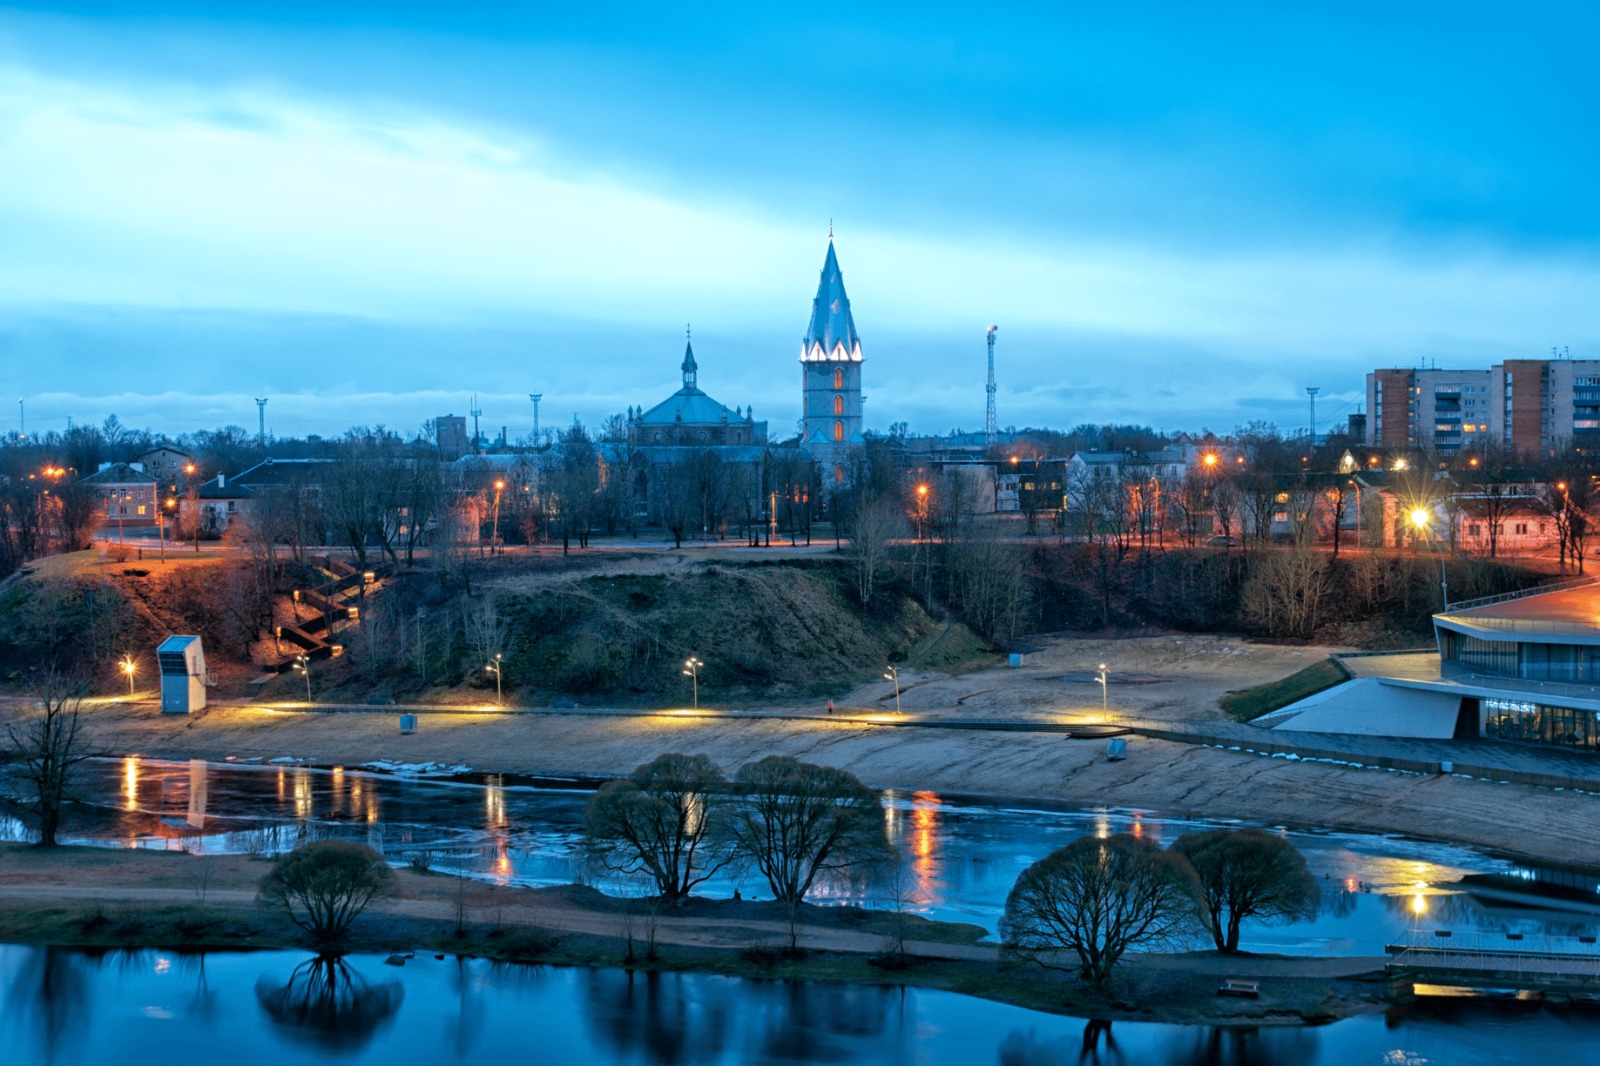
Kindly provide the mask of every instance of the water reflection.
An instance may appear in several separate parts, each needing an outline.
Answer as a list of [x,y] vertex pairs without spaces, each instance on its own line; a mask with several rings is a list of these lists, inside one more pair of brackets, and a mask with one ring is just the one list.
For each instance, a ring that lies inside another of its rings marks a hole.
[[889,1066],[1039,1066],[1076,1063],[1098,1066],[1312,1066],[1316,1064],[1589,1061],[1600,1034],[1600,1017],[1533,1007],[1498,1010],[1460,1001],[1364,1016],[1320,1027],[1213,1028],[1059,1017],[933,990],[745,980],[701,974],[653,974],[499,965],[472,959],[420,957],[397,969],[374,957],[308,959],[300,953],[180,955],[149,951],[96,955],[0,944],[0,1062],[51,1064],[227,1061],[230,1066],[280,1066],[287,1062],[624,1062],[640,1066],[867,1063]]
[[298,1044],[323,1050],[350,1051],[365,1047],[384,1026],[393,1020],[405,996],[399,981],[370,984],[338,955],[320,955],[297,966],[282,986],[263,976],[256,982],[255,995],[260,1006],[279,1034]]
[[81,1040],[84,1024],[88,1018],[91,980],[86,971],[90,960],[85,954],[62,948],[31,948],[12,980],[5,999],[5,1023],[19,1027],[24,1037],[31,1030],[35,1046],[45,1062],[55,1062],[60,1055],[71,1061],[77,1056],[70,1054]]
[[615,1060],[639,1058],[653,1066],[683,1066],[714,1061],[722,1056],[729,1034],[731,1004],[726,996],[703,998],[694,993],[705,980],[688,974],[606,970],[588,970],[581,975],[584,1013],[595,1042],[610,1051]]
[[[357,768],[253,767],[173,763],[132,757],[85,765],[79,790],[101,806],[74,806],[63,831],[64,840],[221,853],[273,854],[324,836],[364,841],[401,864],[417,851],[432,852],[436,868],[506,884],[561,884],[579,880],[584,792],[532,789],[493,775],[476,784],[427,782],[370,774]],[[1594,871],[1552,870],[1500,860],[1463,848],[1374,836],[1278,828],[1303,854],[1326,889],[1315,920],[1286,927],[1247,927],[1243,948],[1262,952],[1376,954],[1419,922],[1464,931],[1594,935],[1600,922],[1600,879]],[[819,887],[818,900],[892,906],[994,929],[1011,884],[1026,865],[1085,833],[1131,833],[1165,846],[1185,832],[1214,827],[1219,823],[1122,808],[1050,809],[974,804],[923,791],[884,794],[885,833],[904,858],[897,891],[834,879]],[[706,895],[763,898],[767,886],[755,874],[730,872],[705,884]],[[0,837],[23,838],[22,824],[0,818]],[[1421,883],[1428,913],[1420,919],[1410,909]]]

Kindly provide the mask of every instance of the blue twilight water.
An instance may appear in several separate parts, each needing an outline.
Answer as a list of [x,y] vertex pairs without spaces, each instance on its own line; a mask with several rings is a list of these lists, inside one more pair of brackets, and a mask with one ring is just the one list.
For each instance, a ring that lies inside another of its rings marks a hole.
[[[487,784],[444,783],[353,771],[162,762],[130,758],[97,762],[86,768],[77,792],[92,805],[77,810],[65,830],[69,839],[112,846],[179,848],[200,852],[282,851],[307,838],[335,835],[367,841],[399,862],[423,850],[436,856],[436,867],[506,884],[564,884],[582,878],[581,823],[588,792],[508,786],[491,777]],[[1537,869],[1460,847],[1383,836],[1298,829],[1284,833],[1303,853],[1324,887],[1321,911],[1313,921],[1282,927],[1246,925],[1245,950],[1330,955],[1377,954],[1413,926],[1567,936],[1594,935],[1600,925],[1600,877],[1590,871]],[[919,792],[887,794],[884,801],[886,828],[903,857],[902,893],[921,914],[980,925],[993,932],[1014,879],[1027,865],[1084,833],[1132,832],[1165,845],[1182,833],[1220,824],[1133,810],[981,804]],[[835,884],[822,890],[824,899],[889,907],[885,888]],[[766,888],[757,876],[708,881],[702,894],[759,897]],[[21,826],[0,824],[0,835],[20,836]]]
[[98,954],[0,944],[0,1062],[47,1066],[118,1064],[281,1066],[291,1063],[612,1063],[645,1066],[866,1063],[884,1066],[1038,1066],[1073,1063],[1131,1066],[1415,1066],[1587,1061],[1600,1036],[1600,1017],[1527,1008],[1496,1012],[1367,1015],[1322,1027],[1227,1028],[1127,1022],[1103,1023],[1043,1014],[944,992],[876,986],[745,980],[701,974],[640,974],[619,970],[519,966],[424,955],[395,968],[374,957],[318,958],[298,952],[180,954],[147,950]]

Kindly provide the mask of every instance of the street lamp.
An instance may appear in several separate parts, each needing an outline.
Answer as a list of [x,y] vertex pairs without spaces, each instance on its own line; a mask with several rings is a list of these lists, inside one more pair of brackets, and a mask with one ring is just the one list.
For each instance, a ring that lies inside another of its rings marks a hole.
[[294,659],[294,668],[304,675],[306,688],[306,700],[309,705],[312,701],[311,681],[309,671],[310,658],[305,652],[297,653]]
[[1108,672],[1106,664],[1100,663],[1098,669],[1097,680],[1102,689],[1102,706],[1103,716],[1108,717],[1108,699],[1107,694]]
[[899,714],[901,710],[900,689],[897,667],[888,664],[886,671],[883,675],[884,678],[893,682],[895,691],[896,707],[896,713]]
[[684,664],[683,675],[691,677],[693,689],[693,707],[698,710],[698,669],[705,664],[696,657],[691,656]]
[[491,661],[484,668],[495,676],[497,693],[496,706],[502,706],[502,654],[496,653]]
[[501,493],[505,484],[503,480],[495,480],[494,485],[495,490],[494,507],[494,519],[492,553],[498,552],[498,546],[500,542],[499,523]]
[[134,681],[136,670],[136,664],[131,655],[125,655],[119,664],[122,671],[126,674],[128,680],[130,699],[135,695]]
[[[1427,530],[1432,516],[1428,510],[1422,507],[1416,507],[1410,513],[1409,518],[1415,529],[1418,537]],[[1448,586],[1444,555],[1442,551],[1438,552],[1441,571],[1442,610],[1448,610]]]

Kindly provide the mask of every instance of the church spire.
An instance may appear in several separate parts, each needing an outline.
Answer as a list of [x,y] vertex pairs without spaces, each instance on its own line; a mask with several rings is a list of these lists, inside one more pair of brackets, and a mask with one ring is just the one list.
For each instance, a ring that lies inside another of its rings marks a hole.
[[686,346],[684,358],[681,367],[684,389],[697,389],[697,365],[692,348],[692,340],[689,328],[686,324]]
[[830,223],[829,241],[809,324],[802,343],[801,361],[861,361],[860,339],[856,331],[834,246]]

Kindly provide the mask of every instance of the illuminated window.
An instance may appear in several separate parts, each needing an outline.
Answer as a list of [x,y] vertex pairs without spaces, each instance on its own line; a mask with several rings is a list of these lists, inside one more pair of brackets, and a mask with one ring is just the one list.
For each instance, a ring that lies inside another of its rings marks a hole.
[[842,395],[836,395],[834,398],[834,410],[833,412],[836,416],[844,414],[844,401]]
[[833,386],[836,390],[844,388],[844,374],[842,369],[836,369],[834,373],[834,381]]
[[837,421],[834,423],[833,438],[836,441],[844,441],[844,425],[842,421]]
[[835,483],[843,483],[845,479],[843,465],[835,465],[833,474]]

